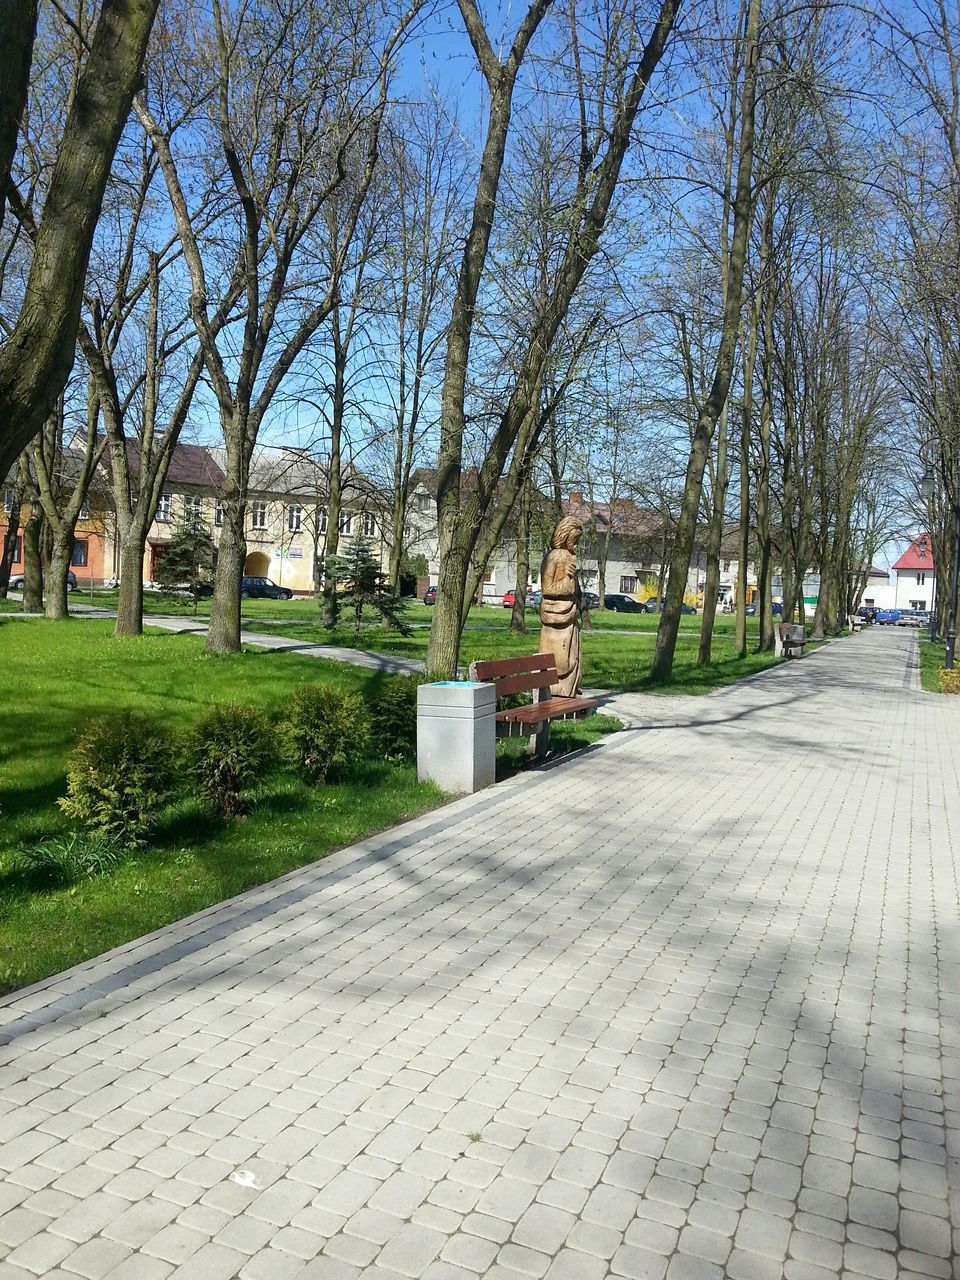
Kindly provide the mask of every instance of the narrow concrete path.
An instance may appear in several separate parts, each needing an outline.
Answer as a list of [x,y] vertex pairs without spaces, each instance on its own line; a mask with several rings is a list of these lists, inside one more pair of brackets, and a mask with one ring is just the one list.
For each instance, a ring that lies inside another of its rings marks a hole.
[[630,702],[653,725],[454,804],[0,1002],[5,1024],[0,1040],[0,1273],[4,1279],[167,1280],[471,1280],[598,1280],[605,1276],[708,1280],[946,1279],[955,1274],[960,1183],[960,947],[957,939],[960,701],[916,691],[916,636],[878,628],[707,699]]

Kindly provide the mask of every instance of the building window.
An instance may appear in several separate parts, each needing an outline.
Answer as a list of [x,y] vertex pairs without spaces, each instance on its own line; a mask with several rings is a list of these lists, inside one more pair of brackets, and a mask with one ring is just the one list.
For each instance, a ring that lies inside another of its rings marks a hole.
[[170,493],[162,493],[159,500],[156,518],[159,523],[170,523],[172,512],[172,499]]
[[419,494],[416,499],[416,510],[422,513],[429,513],[433,505],[433,500],[429,494]]
[[372,537],[376,536],[377,530],[376,518],[372,513],[364,512],[362,516],[362,530],[365,537]]
[[200,495],[184,495],[184,516],[186,520],[192,520],[199,519],[202,514],[202,499]]
[[80,507],[78,514],[78,520],[85,521],[90,518],[89,500],[85,498]]
[[925,585],[925,573],[921,572],[916,573],[916,585]]
[[251,506],[251,528],[255,530],[264,530],[267,526],[267,504],[264,502],[254,502]]
[[73,545],[71,560],[71,564],[76,567],[85,567],[88,563],[88,540],[84,539],[75,539]]
[[22,560],[22,537],[17,535],[15,543],[13,559],[13,564],[19,564]]
[[318,532],[322,534],[326,534],[328,527],[328,514],[326,508],[318,508],[317,518],[318,522]]
[[339,534],[348,536],[352,534],[353,520],[352,513],[345,512],[341,512],[339,518],[338,524]]
[[635,592],[636,588],[636,577],[627,575],[620,577],[620,592],[626,594],[631,594]]
[[222,527],[224,519],[224,505],[222,499],[216,497],[215,501],[214,522],[216,527]]
[[288,517],[288,532],[299,532],[302,527],[302,522],[303,510],[301,505],[293,504],[288,507],[287,515]]

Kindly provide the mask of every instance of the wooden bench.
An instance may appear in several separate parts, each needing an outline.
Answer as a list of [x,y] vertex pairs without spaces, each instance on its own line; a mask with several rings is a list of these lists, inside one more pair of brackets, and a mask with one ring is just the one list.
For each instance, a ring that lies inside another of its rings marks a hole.
[[530,704],[498,711],[496,715],[496,737],[530,736],[530,752],[543,757],[548,747],[550,723],[554,720],[583,718],[593,713],[599,705],[597,699],[578,697],[552,697],[549,687],[558,681],[558,675],[554,658],[549,654],[538,654],[527,657],[475,662],[470,665],[470,678],[477,681],[494,683],[498,700],[514,694],[531,692],[534,700]]
[[849,620],[849,625],[852,633],[857,633],[863,629],[864,625],[864,619],[857,615],[850,615]]
[[805,627],[787,623],[779,623],[778,630],[782,653],[787,658],[802,657],[807,638]]

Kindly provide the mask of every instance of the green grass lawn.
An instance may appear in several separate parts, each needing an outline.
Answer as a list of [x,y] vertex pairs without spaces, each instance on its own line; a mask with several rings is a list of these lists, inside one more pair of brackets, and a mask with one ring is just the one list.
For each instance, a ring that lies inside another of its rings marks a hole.
[[944,666],[945,652],[945,645],[941,642],[936,641],[932,642],[928,639],[921,636],[919,644],[919,653],[921,685],[924,691],[935,693],[943,693],[938,672]]
[[[212,817],[185,793],[168,808],[151,847],[108,874],[63,888],[48,888],[17,870],[17,853],[71,830],[55,801],[65,792],[65,761],[79,732],[94,719],[128,707],[163,718],[176,730],[186,730],[209,703],[231,700],[255,703],[274,713],[297,683],[318,679],[370,694],[384,676],[345,664],[253,649],[231,657],[207,657],[199,637],[152,631],[135,640],[116,640],[110,621],[0,621],[0,659],[8,684],[8,709],[0,727],[0,992],[30,983],[311,861],[440,803],[444,796],[432,785],[417,783],[414,766],[369,762],[351,782],[311,790],[279,766],[262,779],[246,818],[228,823]],[[574,750],[619,727],[613,718],[597,716],[586,727],[579,722],[555,726],[551,756]],[[517,741],[501,743],[497,768],[501,776],[522,766]]]
[[352,667],[290,655],[251,651],[227,659],[207,657],[197,637],[152,632],[136,640],[115,640],[110,622],[0,621],[0,657],[10,693],[0,735],[0,991],[31,982],[312,860],[438,803],[443,797],[434,787],[417,783],[413,767],[371,762],[355,781],[314,791],[279,769],[262,780],[247,818],[228,824],[210,816],[186,795],[168,809],[152,848],[111,874],[63,889],[45,891],[25,881],[12,870],[18,850],[70,829],[55,802],[64,791],[64,762],[79,732],[94,718],[127,707],[157,715],[179,731],[188,728],[207,704],[227,700],[246,701],[275,712],[291,688],[305,680],[323,679],[347,688],[369,690],[379,677]]
[[[704,668],[696,665],[700,617],[684,616],[677,647],[673,678],[667,683],[653,684],[649,677],[658,619],[652,615],[594,614],[592,630],[582,632],[585,686],[623,691],[648,691],[664,693],[705,693],[775,664],[773,655],[750,653],[743,660],[736,655],[731,628],[725,625],[714,638],[712,662]],[[427,627],[415,627],[408,636],[374,625],[362,627],[358,638],[350,626],[329,631],[317,623],[292,625],[262,621],[255,627],[259,631],[323,645],[339,645],[425,661],[429,634]],[[498,659],[536,652],[538,639],[536,612],[530,611],[527,634],[509,631],[510,611],[488,607],[473,610],[462,639],[460,660],[462,667],[477,659]],[[429,612],[423,606],[410,606],[407,616],[415,618]],[[734,620],[725,618],[720,620],[726,625]]]

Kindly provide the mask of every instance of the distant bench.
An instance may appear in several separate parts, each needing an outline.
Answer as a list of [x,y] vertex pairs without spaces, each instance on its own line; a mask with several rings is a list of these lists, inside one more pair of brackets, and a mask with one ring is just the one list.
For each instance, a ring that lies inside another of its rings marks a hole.
[[549,654],[538,654],[527,657],[475,662],[470,665],[470,678],[476,681],[495,684],[497,700],[519,693],[533,693],[533,703],[496,712],[496,737],[530,736],[531,753],[541,756],[546,753],[549,739],[549,725],[554,720],[583,718],[595,712],[599,704],[596,699],[579,697],[551,697],[549,688],[559,680],[554,657]]
[[852,633],[857,633],[862,630],[865,624],[864,619],[857,615],[849,615],[849,625]]
[[780,623],[777,628],[782,652],[785,658],[802,657],[807,640],[806,628],[802,626],[788,623]]

